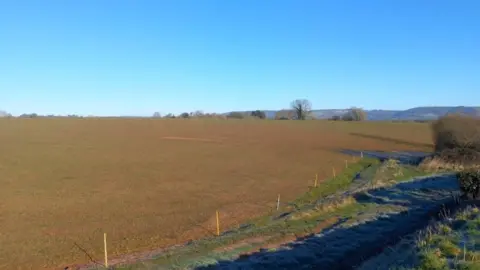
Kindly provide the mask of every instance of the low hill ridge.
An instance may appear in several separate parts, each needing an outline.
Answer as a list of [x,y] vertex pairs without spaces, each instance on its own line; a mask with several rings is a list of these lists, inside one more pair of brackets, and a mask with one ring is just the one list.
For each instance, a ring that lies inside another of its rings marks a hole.
[[[452,106],[432,106],[430,107],[426,106],[424,107],[417,107],[405,110],[366,110],[368,119],[373,121],[404,120],[433,120],[445,115],[455,113],[459,113],[474,116],[480,116],[480,107]],[[319,119],[328,119],[335,115],[342,115],[349,109],[319,109],[317,110],[311,110],[314,116]],[[277,111],[273,110],[265,110],[267,118],[273,119]],[[242,111],[242,113],[248,113],[248,111]]]

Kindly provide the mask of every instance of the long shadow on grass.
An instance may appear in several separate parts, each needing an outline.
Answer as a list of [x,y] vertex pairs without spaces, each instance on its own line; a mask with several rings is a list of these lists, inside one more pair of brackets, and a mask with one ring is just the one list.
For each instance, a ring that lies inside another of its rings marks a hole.
[[428,157],[432,154],[427,152],[409,151],[396,152],[376,151],[372,151],[366,150],[362,151],[356,150],[341,149],[340,152],[344,154],[355,156],[361,156],[379,159],[382,162],[389,159],[393,159],[397,160],[402,164],[412,164],[416,165],[420,163],[424,158]]
[[419,143],[407,141],[399,139],[392,138],[375,135],[373,135],[353,132],[348,134],[359,137],[377,140],[387,142],[391,142],[393,143],[406,145],[415,147],[430,148],[434,146],[432,144],[424,143]]
[[[405,182],[389,188],[383,188],[356,196],[358,201],[366,203],[378,203],[383,204],[383,210],[387,204],[393,205],[391,214],[381,213],[367,221],[353,218],[354,222],[349,225],[342,225],[284,246],[273,252],[262,251],[230,261],[220,261],[215,265],[200,267],[196,269],[353,269],[367,259],[383,251],[385,247],[395,244],[404,236],[425,227],[432,218],[438,217],[438,213],[443,209],[452,209],[456,206],[450,194],[458,189],[456,179],[450,175],[428,178],[412,182]],[[399,205],[405,210],[397,210]]]

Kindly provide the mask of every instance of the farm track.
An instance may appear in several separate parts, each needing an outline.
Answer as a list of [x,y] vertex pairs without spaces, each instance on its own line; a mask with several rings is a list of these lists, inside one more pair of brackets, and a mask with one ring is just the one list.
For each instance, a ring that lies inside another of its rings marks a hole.
[[347,220],[321,233],[313,235],[304,239],[290,243],[273,252],[258,252],[246,257],[231,261],[225,261],[213,266],[200,267],[196,269],[354,269],[367,259],[381,252],[387,247],[396,243],[403,237],[427,226],[432,219],[438,217],[439,211],[447,211],[455,209],[458,205],[453,201],[452,193],[458,190],[455,177],[448,175],[401,183],[394,187],[365,192],[357,194],[357,200],[363,203],[374,203],[380,205],[402,206],[396,210],[393,206],[392,212],[384,212],[367,219],[360,219],[351,224],[345,225]]

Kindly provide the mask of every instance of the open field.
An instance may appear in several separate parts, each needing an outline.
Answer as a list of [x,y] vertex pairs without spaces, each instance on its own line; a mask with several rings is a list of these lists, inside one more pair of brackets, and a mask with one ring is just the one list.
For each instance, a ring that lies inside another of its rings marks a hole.
[[89,261],[82,248],[96,259],[102,258],[103,232],[108,232],[110,256],[167,246],[210,235],[215,231],[215,210],[219,210],[223,230],[274,208],[278,193],[284,201],[296,199],[312,185],[316,172],[320,180],[332,176],[332,166],[339,173],[345,166],[345,160],[353,157],[342,154],[340,150],[406,150],[431,151],[431,138],[428,124],[398,123],[303,121],[281,121],[177,119],[87,119],[0,119],[0,269],[29,269],[52,268]]

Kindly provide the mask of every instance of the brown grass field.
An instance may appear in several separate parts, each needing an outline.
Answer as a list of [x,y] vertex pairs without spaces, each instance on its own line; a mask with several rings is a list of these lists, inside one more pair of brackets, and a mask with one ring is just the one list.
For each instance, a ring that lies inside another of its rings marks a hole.
[[219,209],[222,229],[231,227],[252,217],[264,214],[275,205],[277,194],[281,194],[283,201],[292,200],[307,190],[313,183],[316,172],[321,180],[331,176],[333,167],[340,172],[349,156],[339,153],[339,149],[366,150],[432,150],[429,125],[419,123],[397,123],[302,121],[139,119],[94,118],[74,119],[63,118],[39,119],[0,119],[0,269],[32,269],[55,268],[90,261],[80,247],[100,261],[103,255],[103,232],[108,234],[109,253],[111,258],[126,253],[164,247],[208,235],[215,231],[215,210]]

